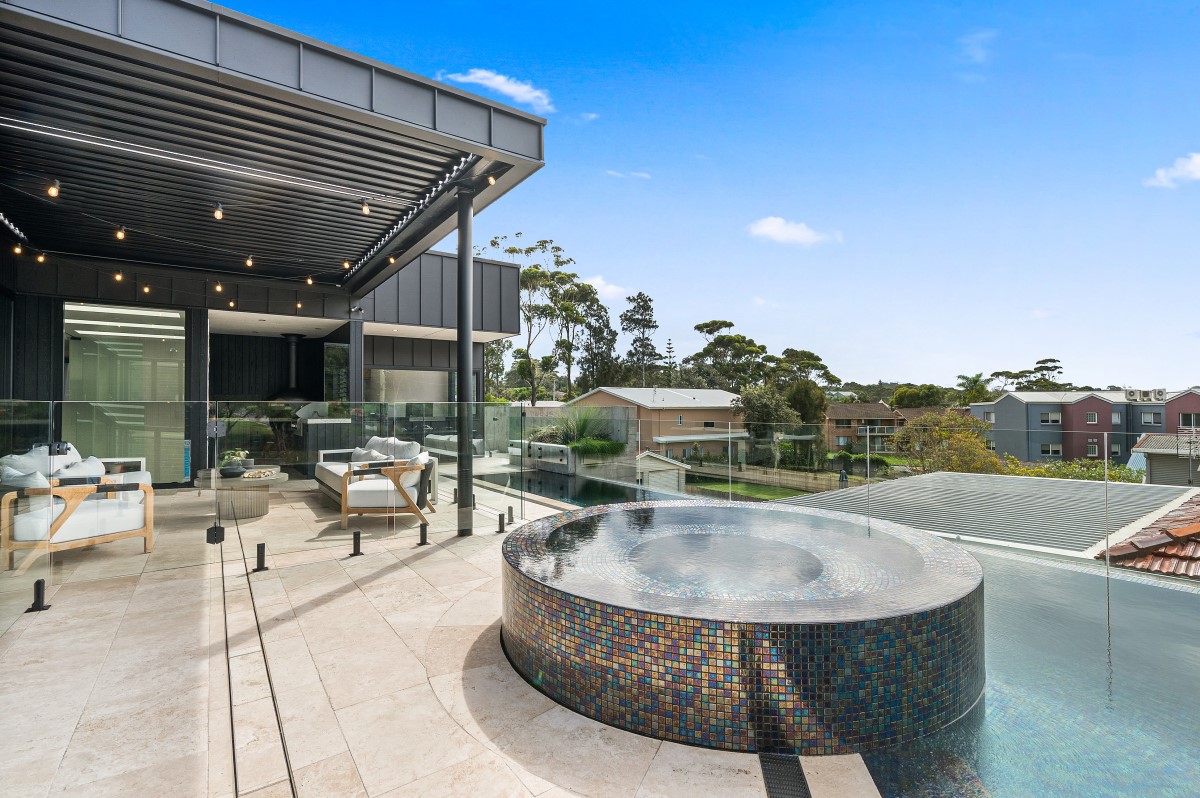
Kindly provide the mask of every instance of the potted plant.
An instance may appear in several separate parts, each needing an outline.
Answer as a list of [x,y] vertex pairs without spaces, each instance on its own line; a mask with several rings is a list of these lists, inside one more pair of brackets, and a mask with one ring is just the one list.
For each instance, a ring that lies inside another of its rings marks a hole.
[[231,449],[222,453],[222,458],[219,464],[219,471],[222,477],[234,477],[239,476],[245,472],[244,461],[248,456],[248,451],[243,449]]

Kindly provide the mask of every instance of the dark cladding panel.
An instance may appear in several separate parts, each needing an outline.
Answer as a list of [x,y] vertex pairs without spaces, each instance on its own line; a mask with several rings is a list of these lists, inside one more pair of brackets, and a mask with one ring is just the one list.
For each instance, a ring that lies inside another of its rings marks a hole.
[[519,269],[502,267],[500,275],[500,292],[497,298],[501,311],[501,324],[499,330],[503,332],[516,333],[520,331],[519,304]]
[[172,304],[184,306],[195,306],[204,304],[206,284],[202,279],[174,277],[171,281],[171,300]]
[[324,316],[327,318],[348,319],[350,316],[350,308],[351,304],[349,299],[346,295],[330,294],[323,295],[324,309]]
[[13,5],[32,10],[86,27],[114,34],[119,31],[119,0],[90,0],[84,3],[77,0],[11,0]]
[[383,322],[393,322],[397,317],[398,283],[398,273],[387,280],[373,291],[374,303],[374,319]]
[[456,258],[448,257],[439,257],[442,277],[442,314],[443,326],[450,328],[457,326],[458,311],[457,306],[457,293],[458,279]]
[[420,300],[421,318],[419,324],[440,327],[453,325],[453,318],[447,319],[443,312],[443,273],[441,256],[423,255],[420,259]]
[[216,17],[204,10],[164,0],[123,0],[123,36],[174,53],[211,63],[216,61]]
[[362,108],[370,108],[372,71],[364,65],[341,58],[311,47],[304,47],[302,57],[301,76],[304,90],[331,99]]
[[482,323],[476,328],[486,331],[501,331],[501,313],[502,309],[501,282],[501,273],[505,268],[494,264],[485,263],[481,265],[480,293],[481,299],[478,304],[482,312]]
[[98,281],[97,299],[118,302],[131,302],[136,300],[136,296],[138,280],[138,275],[131,272],[122,272],[122,280],[118,281],[112,278]]
[[52,295],[56,294],[58,289],[56,270],[52,269],[22,267],[17,269],[17,293],[43,294]]
[[[0,293],[0,400],[12,399],[12,389],[13,371],[12,367],[13,343],[13,301],[6,294]],[[0,428],[0,437],[5,432]]]
[[535,159],[541,159],[541,124],[494,110],[492,114],[492,146]]
[[157,275],[138,275],[135,295],[135,299],[138,303],[145,304],[159,305],[170,302],[171,292],[171,281],[168,277]]
[[297,292],[287,289],[269,288],[269,305],[268,312],[279,315],[295,315],[297,311],[296,305],[297,299]]
[[300,305],[293,311],[297,315],[307,317],[321,317],[324,312],[324,298],[321,293],[314,291],[309,291],[299,290],[297,293],[297,301]]
[[268,312],[268,290],[262,286],[245,284],[238,286],[237,295],[237,310],[245,312],[263,313]]
[[490,130],[489,109],[485,106],[456,97],[446,93],[439,93],[437,97],[437,127],[441,131],[477,142],[488,143],[490,138]]
[[293,88],[299,88],[300,48],[297,43],[223,17],[220,24],[220,67]]
[[413,352],[412,367],[420,369],[426,369],[433,368],[432,353],[432,342],[428,339],[413,339]]
[[[83,267],[70,263],[64,263],[57,266],[58,294],[64,297],[75,297],[90,298],[96,296],[101,275],[94,269]],[[112,280],[112,275],[104,274],[105,278]]]
[[398,295],[397,315],[395,319],[380,319],[389,322],[393,321],[404,324],[421,324],[421,287],[422,277],[420,265],[420,260],[401,269],[395,276]]
[[374,109],[377,112],[391,116],[429,128],[434,127],[434,116],[435,94],[432,89],[382,72],[377,72],[375,80]]
[[434,367],[448,369],[454,367],[451,357],[451,342],[442,340],[431,340],[431,361]]
[[475,261],[472,265],[472,330],[479,330],[486,329],[482,326],[483,312],[482,308],[483,302],[483,281],[482,277],[483,269],[483,264]]
[[394,364],[398,367],[411,367],[413,364],[413,339],[405,338],[393,339],[394,359]]

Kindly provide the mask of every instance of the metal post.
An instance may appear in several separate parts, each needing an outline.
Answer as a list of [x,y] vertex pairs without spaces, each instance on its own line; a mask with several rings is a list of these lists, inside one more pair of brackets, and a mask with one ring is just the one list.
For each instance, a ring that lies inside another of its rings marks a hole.
[[51,607],[45,603],[45,579],[40,578],[34,582],[34,599],[32,605],[24,612],[28,613],[44,611]]
[[867,536],[870,537],[871,533],[871,503],[870,496],[871,474],[871,451],[870,440],[871,428],[869,425],[866,429],[866,506],[867,528]]
[[510,504],[507,508],[507,520],[510,525],[514,522],[514,508]]
[[497,533],[502,535],[505,531],[505,513],[499,513],[498,522],[498,526]]
[[[472,250],[473,188],[470,184],[464,183],[457,186],[457,244],[458,248],[457,271],[458,310],[457,327],[457,474],[458,488],[465,493],[472,490],[473,478],[471,419],[473,395],[473,255]],[[467,537],[473,533],[473,509],[460,503],[458,509],[458,535]]]
[[352,557],[364,555],[361,549],[361,530],[355,530],[353,533],[353,549],[350,555]]
[[256,566],[253,570],[254,573],[263,572],[269,570],[265,563],[266,547],[266,543],[258,543],[256,549]]
[[459,493],[458,488],[454,488],[452,495],[452,503],[457,505]]
[[420,532],[419,545],[423,546],[425,545],[429,545],[428,540],[428,523],[420,523]]

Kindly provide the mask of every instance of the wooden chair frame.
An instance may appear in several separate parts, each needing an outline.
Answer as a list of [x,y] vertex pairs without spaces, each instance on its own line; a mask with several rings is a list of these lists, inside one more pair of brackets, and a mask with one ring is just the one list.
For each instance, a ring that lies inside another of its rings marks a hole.
[[[429,473],[424,465],[400,465],[382,461],[377,463],[366,463],[346,471],[342,476],[340,525],[342,529],[348,529],[349,515],[382,514],[394,515],[403,514],[414,514],[419,518],[421,523],[429,523],[421,508],[422,506],[431,513],[437,512],[429,500]],[[366,477],[375,474],[383,475],[391,482],[399,497],[406,504],[387,507],[349,507],[349,486],[352,481],[360,481]],[[411,499],[407,491],[401,484],[401,474],[416,471],[422,472],[419,480],[416,503]]]
[[[150,484],[116,484],[110,479],[102,477],[100,484],[64,485],[52,480],[51,488],[24,488],[5,494],[0,501],[0,557],[5,571],[14,569],[16,551],[35,549],[48,554],[60,551],[86,547],[133,537],[143,537],[144,554],[153,551],[154,491]],[[116,500],[119,493],[137,490],[144,491],[144,525],[137,529],[94,536],[58,543],[52,542],[54,536],[89,496],[102,495],[104,500]],[[38,496],[57,497],[66,502],[62,512],[52,522],[44,539],[24,541],[15,539],[15,519],[18,500]],[[28,569],[37,557],[27,556],[17,571],[18,575]]]

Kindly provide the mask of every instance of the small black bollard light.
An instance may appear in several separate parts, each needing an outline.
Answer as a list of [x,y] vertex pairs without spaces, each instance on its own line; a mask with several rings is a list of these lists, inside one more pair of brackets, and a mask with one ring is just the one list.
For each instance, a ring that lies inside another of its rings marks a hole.
[[266,551],[266,543],[258,543],[256,549],[256,566],[252,572],[254,573],[263,572],[269,570],[265,563]]
[[509,524],[512,524],[514,521],[514,511],[513,506],[507,506],[507,519]]
[[497,534],[503,534],[505,531],[505,513],[499,513],[498,518],[498,525]]
[[225,538],[225,530],[223,526],[215,525],[208,528],[206,534],[207,535],[206,540],[208,544],[214,544],[214,545],[223,543]]
[[32,605],[24,612],[28,613],[44,611],[51,607],[45,603],[45,579],[40,578],[34,582],[34,599]]
[[428,538],[428,523],[420,523],[420,532],[419,545],[423,546],[425,545],[429,545]]
[[350,555],[352,557],[364,555],[361,549],[361,530],[355,530],[353,534],[353,549]]

